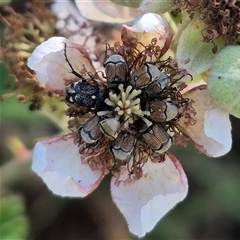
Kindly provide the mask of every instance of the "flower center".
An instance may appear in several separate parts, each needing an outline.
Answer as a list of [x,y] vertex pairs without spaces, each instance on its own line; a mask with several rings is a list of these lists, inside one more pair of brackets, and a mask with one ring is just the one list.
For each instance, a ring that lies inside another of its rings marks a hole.
[[122,83],[118,87],[120,91],[121,92],[117,95],[116,93],[110,92],[109,94],[109,98],[106,99],[105,102],[108,106],[113,107],[116,114],[116,118],[120,119],[122,116],[124,123],[125,121],[125,125],[132,124],[134,121],[134,115],[143,118],[145,114],[146,116],[150,116],[150,112],[148,111],[142,111],[141,109],[140,102],[140,98],[138,97],[141,93],[141,90],[139,90],[133,89],[133,87],[129,85],[125,91]]
[[[80,81],[72,83],[67,87],[66,94],[66,102],[69,106],[68,115],[77,118],[78,130],[77,139],[81,148],[80,151],[83,157],[93,169],[100,168],[106,172],[113,171],[114,174],[118,173],[122,166],[127,166],[130,173],[140,178],[142,168],[148,160],[155,161],[164,161],[165,152],[171,147],[173,139],[172,134],[175,138],[178,134],[177,123],[182,114],[179,109],[187,104],[187,100],[182,97],[180,92],[175,84],[185,72],[181,73],[173,63],[170,58],[166,61],[153,64],[146,62],[145,56],[150,53],[148,48],[145,54],[136,55],[132,58],[116,53],[110,56],[106,56],[106,60],[104,64],[105,70],[105,83],[94,79],[93,75],[88,73],[88,79],[84,78],[73,69],[68,59],[65,50],[65,57],[73,73]],[[92,153],[98,151],[99,157]],[[82,121],[83,117],[87,118],[87,121]],[[176,78],[180,75],[179,79]]]

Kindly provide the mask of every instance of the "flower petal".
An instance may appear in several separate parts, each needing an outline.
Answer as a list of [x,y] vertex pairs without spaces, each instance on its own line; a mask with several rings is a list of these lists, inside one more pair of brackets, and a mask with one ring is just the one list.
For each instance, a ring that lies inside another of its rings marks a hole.
[[47,74],[47,66],[51,64],[51,60],[53,60],[53,56],[52,59],[46,59],[45,61],[46,56],[50,54],[52,55],[62,50],[63,48],[63,43],[66,39],[62,37],[53,37],[48,40],[44,42],[37,47],[29,58],[27,63],[29,67],[30,68],[36,72],[36,76],[41,85],[44,87],[46,86],[49,80]]
[[231,126],[229,118],[229,114],[223,110],[215,106],[211,101],[206,89],[206,84],[192,89],[188,92],[184,94],[184,97],[191,99],[194,101],[192,105],[196,112],[196,115],[191,117],[197,122],[194,125],[186,124],[186,118],[181,118],[179,122],[182,132],[189,136],[194,146],[200,151],[209,156],[213,157],[217,157],[221,156],[225,154],[230,150],[232,142],[231,135]]
[[53,191],[53,193],[63,196],[79,197],[83,197],[87,195],[93,191],[100,183],[103,177],[103,172],[99,170],[92,171],[88,164],[83,164],[81,161],[78,146],[73,143],[74,139],[71,135],[66,135],[61,137],[57,137],[50,140],[39,142],[35,145],[34,151],[32,168],[43,180],[47,185],[49,189]]
[[103,0],[99,1],[93,0],[89,0],[84,2],[80,1],[75,1],[76,4],[80,11],[83,16],[87,18],[92,20],[105,22],[114,23],[121,23],[132,20],[141,13],[140,12],[140,11],[136,9],[124,6],[121,6],[108,0]]
[[205,123],[204,126],[205,135],[219,143],[215,145],[214,145],[212,149],[212,154],[214,157],[221,156],[225,154],[229,151],[230,151],[232,143],[231,132],[231,125],[228,112],[222,109],[217,107],[215,104],[211,103],[210,104],[206,112],[205,111],[204,120]]
[[64,91],[66,87],[64,80],[69,79],[76,78],[71,72],[70,67],[67,62],[64,55],[64,42],[67,43],[67,55],[68,59],[76,72],[80,72],[84,68],[88,71],[93,73],[95,72],[88,54],[84,48],[80,45],[71,42],[62,37],[52,37],[38,46],[34,51],[28,60],[28,65],[31,69],[35,71],[38,80],[43,87],[48,87],[52,90],[58,92]]
[[[123,181],[118,185],[116,185],[116,178],[112,178],[111,183],[111,191],[113,200],[128,222],[129,228],[132,233],[140,237],[144,236],[147,232],[151,231],[157,222],[170,210],[179,202],[183,200],[187,195],[188,187],[187,179],[182,167],[176,158],[169,153],[166,157],[166,161],[162,163],[154,163],[149,160],[143,167],[144,175],[139,180]],[[121,174],[122,176],[128,174],[128,172],[125,168]]]
[[161,50],[161,54],[158,56],[160,57],[168,50],[172,39],[172,32],[166,20],[160,16],[156,14],[151,13],[147,13],[140,16],[135,19],[134,21],[124,24],[122,28],[122,40],[132,38],[136,38],[141,44],[138,45],[139,51],[143,50],[143,46],[142,45],[146,46],[150,44],[153,38],[157,39],[156,46],[158,46]]

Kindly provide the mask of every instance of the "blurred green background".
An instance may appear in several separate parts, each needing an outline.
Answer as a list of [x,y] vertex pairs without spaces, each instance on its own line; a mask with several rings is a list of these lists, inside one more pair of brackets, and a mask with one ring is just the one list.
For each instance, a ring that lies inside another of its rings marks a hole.
[[[25,153],[17,154],[13,147],[23,144],[27,149],[31,150],[39,139],[60,133],[58,128],[48,119],[39,112],[30,111],[28,104],[19,104],[15,95],[0,102],[1,112],[1,133],[0,152],[1,172],[0,239],[99,239],[137,239],[129,233],[125,221],[112,202],[109,191],[109,185],[110,177],[106,177],[98,189],[84,199],[73,199],[54,196],[46,187],[40,178],[31,171],[30,156],[24,159]],[[189,180],[189,193],[186,199],[160,221],[151,233],[147,234],[143,239],[149,240],[154,239],[240,239],[240,150],[239,146],[240,140],[240,119],[231,118],[233,129],[233,148],[227,155],[216,159],[209,158],[197,152],[193,147],[181,148],[172,147],[170,151],[177,156],[184,168]],[[9,90],[4,87],[12,80],[7,78],[7,72],[5,67],[1,64],[1,94],[11,90],[11,83]]]

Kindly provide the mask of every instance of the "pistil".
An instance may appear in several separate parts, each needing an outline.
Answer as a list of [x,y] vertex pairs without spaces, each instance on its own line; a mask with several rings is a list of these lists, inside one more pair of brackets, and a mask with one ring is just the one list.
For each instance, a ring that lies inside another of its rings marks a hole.
[[118,95],[112,92],[110,92],[109,97],[105,101],[106,104],[112,107],[114,107],[114,112],[118,115],[115,117],[119,118],[123,116],[123,121],[125,122],[125,126],[129,124],[128,123],[132,124],[134,121],[133,119],[134,115],[142,118],[145,116],[143,115],[149,116],[151,112],[147,111],[142,111],[140,105],[140,98],[138,97],[141,93],[141,90],[137,90],[132,87],[133,86],[128,86],[125,91],[123,84],[120,84],[118,88],[119,88],[120,92]]

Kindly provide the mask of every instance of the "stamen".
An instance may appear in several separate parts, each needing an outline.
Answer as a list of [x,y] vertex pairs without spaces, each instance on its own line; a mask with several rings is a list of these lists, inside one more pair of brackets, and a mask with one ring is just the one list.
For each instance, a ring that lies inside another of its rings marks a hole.
[[139,105],[140,101],[140,99],[138,98],[136,99],[130,103],[130,101],[128,100],[130,104],[130,108],[131,107],[135,105]]
[[117,104],[120,108],[123,108],[123,102],[122,101],[118,101]]
[[109,98],[105,99],[105,101],[104,101],[107,105],[111,106],[115,106],[115,103],[109,99],[107,99]]
[[124,103],[126,101],[127,97],[125,92],[122,92],[121,95],[122,95],[121,99]]
[[129,109],[126,110],[128,111],[126,111],[128,115],[130,115],[132,111],[131,111],[130,107]]
[[132,89],[132,86],[128,86],[125,92],[126,92],[127,97],[129,98],[129,94]]
[[136,114],[139,113],[140,113],[141,110],[140,110],[139,106],[135,106],[131,108],[132,112]]
[[128,99],[132,100],[130,99],[132,99],[141,93],[141,90],[133,90],[132,92],[128,97]]
[[119,97],[114,93],[110,92],[109,95],[109,96],[111,100],[111,101],[115,101],[115,102],[119,101]]
[[128,108],[131,104],[132,103],[128,100],[126,100],[124,106],[126,108]]
[[98,112],[97,113],[98,116],[110,115],[111,113],[111,111],[100,111]]

